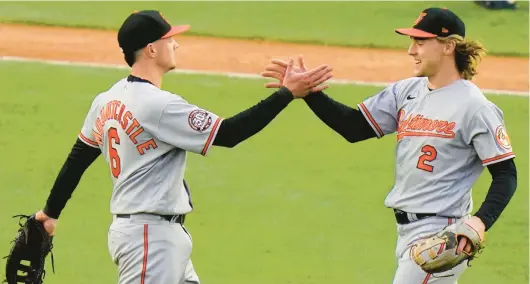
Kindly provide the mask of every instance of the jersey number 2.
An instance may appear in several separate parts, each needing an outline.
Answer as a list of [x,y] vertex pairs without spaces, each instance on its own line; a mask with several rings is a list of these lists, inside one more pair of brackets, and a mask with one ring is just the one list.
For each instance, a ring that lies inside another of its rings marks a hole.
[[117,179],[121,171],[121,164],[117,149],[113,147],[113,142],[118,145],[120,144],[120,139],[116,128],[111,127],[108,131],[108,139],[109,157],[110,157],[109,161],[112,174]]
[[424,154],[420,156],[420,157],[417,164],[417,168],[425,171],[432,172],[433,170],[433,166],[426,163],[426,162],[430,162],[434,161],[437,157],[437,153],[436,149],[432,146],[428,145],[424,145],[421,150]]

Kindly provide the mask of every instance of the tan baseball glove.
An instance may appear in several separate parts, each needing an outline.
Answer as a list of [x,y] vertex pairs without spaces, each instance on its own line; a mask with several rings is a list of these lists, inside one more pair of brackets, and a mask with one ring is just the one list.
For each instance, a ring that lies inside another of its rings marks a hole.
[[[484,244],[477,231],[464,222],[459,222],[448,226],[433,236],[419,240],[412,245],[410,252],[411,257],[426,273],[439,273],[450,270],[466,260],[468,260],[468,266],[470,266],[469,262],[475,257],[482,252]],[[471,244],[471,252],[463,251],[457,255],[458,242],[461,237],[465,237],[469,239],[468,243]]]

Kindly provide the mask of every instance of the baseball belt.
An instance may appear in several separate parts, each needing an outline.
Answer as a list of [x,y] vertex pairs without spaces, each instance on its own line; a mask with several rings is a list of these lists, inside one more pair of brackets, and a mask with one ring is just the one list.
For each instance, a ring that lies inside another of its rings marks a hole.
[[[187,215],[163,215],[148,213],[150,215],[158,216],[167,221],[171,223],[177,223],[183,225],[185,220],[185,216]],[[129,219],[131,216],[131,214],[117,214],[116,217],[119,218],[125,218]],[[141,214],[145,214],[147,213],[143,213]]]
[[402,225],[407,224],[411,222],[430,217],[436,216],[436,214],[434,213],[409,213],[401,210],[395,209],[394,208],[394,213],[397,223]]

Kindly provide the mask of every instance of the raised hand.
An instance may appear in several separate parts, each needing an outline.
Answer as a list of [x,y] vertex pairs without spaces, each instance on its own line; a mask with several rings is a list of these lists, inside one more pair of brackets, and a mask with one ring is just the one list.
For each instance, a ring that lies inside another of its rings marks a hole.
[[[270,64],[266,66],[265,71],[260,74],[264,77],[272,78],[278,80],[278,82],[270,82],[265,84],[265,88],[278,88],[284,85],[286,71],[289,63],[282,60],[277,59],[273,59]],[[298,56],[298,66],[294,65],[291,70],[295,73],[301,73],[308,72],[304,61],[302,56]],[[316,92],[321,91],[328,88],[328,85],[317,85],[311,89],[311,92]],[[319,66],[321,67],[325,65]]]

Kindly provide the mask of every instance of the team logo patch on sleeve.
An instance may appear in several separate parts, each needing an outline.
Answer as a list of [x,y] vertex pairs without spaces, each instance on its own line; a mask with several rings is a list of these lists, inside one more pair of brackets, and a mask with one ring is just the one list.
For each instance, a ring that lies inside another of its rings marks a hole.
[[495,134],[496,142],[502,147],[506,149],[510,149],[511,148],[511,144],[510,139],[505,128],[501,125],[502,126],[498,126],[495,132]]
[[212,118],[210,114],[206,111],[199,109],[193,111],[189,114],[188,121],[191,128],[196,131],[201,132],[208,129],[212,124]]

